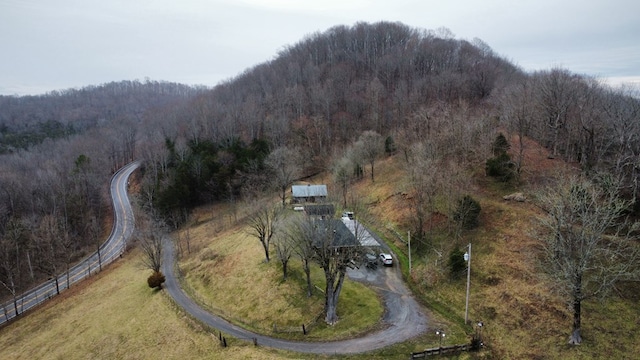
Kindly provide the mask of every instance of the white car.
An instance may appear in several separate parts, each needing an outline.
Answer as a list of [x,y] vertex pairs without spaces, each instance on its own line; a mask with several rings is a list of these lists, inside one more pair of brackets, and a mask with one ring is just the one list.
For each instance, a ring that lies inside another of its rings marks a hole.
[[383,265],[388,266],[392,266],[393,264],[393,259],[391,255],[387,253],[380,253],[379,258]]

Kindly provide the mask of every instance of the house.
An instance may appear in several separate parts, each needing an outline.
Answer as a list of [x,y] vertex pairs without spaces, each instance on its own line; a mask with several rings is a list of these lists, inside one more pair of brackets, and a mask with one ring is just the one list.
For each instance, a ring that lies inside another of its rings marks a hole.
[[312,185],[292,185],[292,202],[295,203],[320,202],[324,202],[327,198],[328,194],[326,185]]
[[[319,247],[323,247],[327,246],[331,248],[351,248],[359,245],[354,235],[342,221],[335,219],[328,219],[324,220],[318,220],[314,222],[317,234],[314,246]],[[331,244],[324,243],[322,242],[330,240]]]
[[304,211],[307,216],[316,218],[321,219],[328,219],[332,218],[335,214],[335,208],[333,204],[310,204],[304,206]]

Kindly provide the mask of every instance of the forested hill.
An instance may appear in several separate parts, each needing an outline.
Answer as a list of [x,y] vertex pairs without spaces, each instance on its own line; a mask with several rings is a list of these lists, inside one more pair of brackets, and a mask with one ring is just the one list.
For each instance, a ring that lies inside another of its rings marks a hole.
[[[287,130],[305,129],[309,136],[322,137],[323,147],[313,149],[315,153],[326,153],[334,140],[344,144],[367,128],[384,134],[403,126],[416,110],[434,103],[449,103],[462,101],[472,104],[478,104],[487,99],[495,89],[522,75],[516,67],[498,56],[480,40],[468,41],[455,39],[447,30],[431,31],[414,29],[399,23],[382,22],[373,24],[361,23],[351,26],[336,26],[322,33],[313,34],[281,51],[275,59],[255,66],[226,83],[216,87],[211,95],[201,101],[206,102],[215,123],[206,123],[206,128],[214,138],[227,137],[240,131],[246,138],[267,137],[277,146],[286,144],[299,134]],[[313,122],[313,129],[322,129],[321,133],[313,134],[308,122]]]
[[113,82],[96,86],[89,86],[78,89],[70,89],[51,92],[43,95],[18,97],[14,96],[0,96],[0,153],[6,153],[20,149],[24,150],[49,138],[54,139],[85,131],[99,124],[108,126],[111,121],[127,118],[142,118],[148,110],[181,102],[205,90],[179,84],[146,80],[145,82],[135,81],[127,81]]

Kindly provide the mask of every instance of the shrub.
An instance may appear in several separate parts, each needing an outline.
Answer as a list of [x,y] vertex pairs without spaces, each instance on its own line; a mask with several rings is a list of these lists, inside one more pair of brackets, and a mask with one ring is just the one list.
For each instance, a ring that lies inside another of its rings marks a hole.
[[388,155],[392,155],[397,149],[396,145],[393,139],[393,137],[389,136],[385,139],[385,153]]
[[148,286],[151,288],[162,288],[162,285],[165,281],[166,280],[164,275],[160,272],[154,272],[147,280]]
[[475,228],[478,224],[478,219],[481,209],[481,207],[479,203],[469,195],[465,195],[459,202],[453,216],[454,220],[460,224],[463,229],[467,230]]
[[486,161],[485,170],[487,175],[495,178],[503,182],[507,182],[513,178],[514,174],[514,165],[510,157],[507,153],[503,153],[491,158]]
[[505,153],[510,149],[510,145],[507,140],[505,136],[501,133],[499,133],[499,134],[496,138],[492,144],[492,151],[493,155],[497,157],[498,156]]
[[464,258],[464,253],[460,249],[456,247],[457,248],[453,249],[449,255],[449,262],[448,264],[450,276],[453,279],[459,279],[462,275],[466,269],[466,262]]

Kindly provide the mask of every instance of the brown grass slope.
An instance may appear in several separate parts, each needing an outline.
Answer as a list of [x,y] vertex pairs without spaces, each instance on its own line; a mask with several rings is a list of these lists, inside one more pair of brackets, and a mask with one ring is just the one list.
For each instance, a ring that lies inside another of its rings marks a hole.
[[[607,358],[624,359],[635,358],[640,351],[640,308],[638,304],[637,289],[625,292],[628,296],[616,295],[601,302],[594,300],[583,303],[583,323],[584,343],[578,347],[567,345],[571,328],[572,314],[563,301],[553,294],[541,271],[538,259],[541,243],[531,235],[541,213],[531,202],[520,203],[503,200],[503,196],[516,191],[529,192],[529,186],[504,185],[484,176],[483,169],[479,168],[474,176],[474,183],[469,192],[481,205],[480,225],[477,229],[464,233],[462,239],[457,240],[444,237],[436,230],[431,233],[436,248],[449,250],[456,246],[464,250],[468,243],[472,243],[471,284],[469,307],[469,321],[484,321],[483,334],[488,350],[477,355],[482,358],[511,359],[592,359]],[[404,176],[400,158],[392,157],[381,161],[376,167],[377,175],[375,184],[365,181],[357,186],[357,191],[378,218],[379,229],[406,255],[407,246],[397,235],[397,228],[407,228],[408,205],[400,192]],[[414,289],[425,304],[431,305],[450,320],[459,323],[464,317],[465,305],[466,277],[456,281],[449,280],[444,265],[448,257],[439,258],[431,251],[422,256],[413,258],[413,271],[409,277]],[[546,150],[527,140],[525,152],[525,171],[522,184],[534,183],[561,168],[570,167],[559,160],[549,159]],[[469,326],[466,333],[471,334],[474,330]]]

